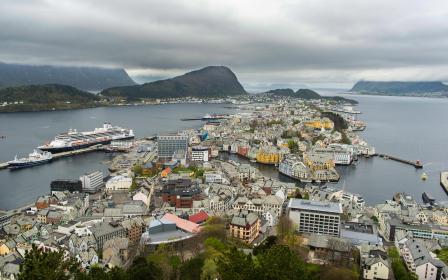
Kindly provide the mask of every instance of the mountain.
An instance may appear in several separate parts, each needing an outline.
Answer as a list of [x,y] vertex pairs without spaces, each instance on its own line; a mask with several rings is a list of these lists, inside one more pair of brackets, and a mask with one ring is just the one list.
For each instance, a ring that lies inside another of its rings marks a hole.
[[356,104],[359,103],[355,100],[350,99],[338,96],[322,96],[320,95],[316,92],[310,89],[300,89],[295,92],[291,89],[288,88],[284,89],[277,89],[271,90],[265,93],[271,94],[274,96],[290,97],[303,99],[308,100],[324,99],[339,102],[343,102],[352,104]]
[[386,82],[372,81],[358,81],[353,87],[350,91],[355,92],[364,93],[398,95],[421,94],[448,93],[448,86],[439,81],[430,81],[410,82],[390,81]]
[[295,94],[293,90],[289,88],[284,88],[282,89],[275,89],[267,91],[266,93],[268,93],[272,94],[276,96],[293,96]]
[[247,94],[235,75],[230,69],[224,66],[209,66],[202,69],[193,71],[174,78],[147,83],[140,85],[117,87],[107,89],[100,92],[104,96],[120,96],[134,99],[139,98],[174,98],[191,96],[194,97],[216,97],[231,96]]
[[26,85],[59,84],[66,84],[84,90],[98,91],[107,88],[117,86],[135,85],[135,83],[128,75],[124,69],[115,69],[91,67],[77,67],[55,66],[43,66],[0,63],[0,87],[6,87]]
[[36,111],[63,109],[73,109],[94,107],[99,105],[100,98],[97,96],[88,92],[79,90],[71,86],[55,84],[49,84],[45,85],[36,85],[11,87],[0,89],[0,112]]

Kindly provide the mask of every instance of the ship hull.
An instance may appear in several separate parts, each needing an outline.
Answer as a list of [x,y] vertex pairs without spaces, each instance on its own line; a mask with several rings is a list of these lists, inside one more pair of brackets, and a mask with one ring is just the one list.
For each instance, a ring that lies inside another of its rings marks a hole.
[[19,162],[9,163],[8,166],[9,169],[19,169],[36,166],[37,165],[41,165],[47,163],[51,161],[51,159],[47,159],[43,160],[26,162]]
[[136,137],[134,136],[127,136],[129,137],[124,137],[117,139],[112,139],[104,141],[100,141],[81,145],[73,146],[56,147],[42,146],[38,148],[43,151],[47,151],[53,153],[59,153],[64,152],[77,150],[87,148],[92,146],[101,144],[104,145],[109,144],[113,141],[122,140],[128,140],[133,139]]

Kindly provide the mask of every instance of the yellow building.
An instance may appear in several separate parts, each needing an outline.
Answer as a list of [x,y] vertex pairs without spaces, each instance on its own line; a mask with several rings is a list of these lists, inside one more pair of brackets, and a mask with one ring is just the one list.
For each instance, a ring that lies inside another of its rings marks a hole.
[[304,122],[304,124],[307,128],[308,127],[316,129],[322,129],[322,128],[331,130],[332,129],[334,128],[334,124],[330,119],[326,118],[321,118],[323,119],[315,119],[308,121]]
[[8,255],[11,252],[9,247],[5,244],[1,244],[3,245],[0,245],[0,256]]
[[322,170],[327,170],[332,169],[336,166],[335,165],[332,155],[325,154],[309,153],[304,153],[303,156],[303,161],[306,166],[310,168],[311,171]]
[[249,212],[245,210],[241,210],[239,214],[235,215],[232,219],[229,226],[229,232],[231,236],[242,240],[248,244],[252,243],[258,236],[261,225],[261,221],[257,215],[253,213]]
[[277,150],[272,149],[260,149],[256,155],[256,161],[260,163],[267,164],[279,164],[282,158],[280,154]]

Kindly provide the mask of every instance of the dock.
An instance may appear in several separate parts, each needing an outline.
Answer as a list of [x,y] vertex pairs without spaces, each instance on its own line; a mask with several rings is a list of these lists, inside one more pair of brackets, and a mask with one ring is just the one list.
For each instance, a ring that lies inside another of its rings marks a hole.
[[[56,160],[61,158],[68,157],[91,152],[101,151],[105,151],[105,147],[102,145],[96,145],[87,148],[70,151],[69,151],[58,153],[53,154],[53,156],[52,160]],[[4,163],[0,163],[0,170],[3,169],[7,169],[8,167],[8,163],[6,162]]]
[[387,159],[393,160],[399,162],[413,166],[418,169],[423,168],[423,164],[420,163],[420,161],[411,161],[399,158],[394,156],[383,154],[378,154],[378,156],[382,158]]
[[448,171],[442,171],[440,174],[440,184],[446,193],[448,194]]

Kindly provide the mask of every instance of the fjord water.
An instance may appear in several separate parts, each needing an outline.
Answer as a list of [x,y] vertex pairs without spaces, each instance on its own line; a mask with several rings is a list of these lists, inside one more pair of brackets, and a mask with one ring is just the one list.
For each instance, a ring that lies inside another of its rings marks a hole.
[[[439,200],[448,200],[447,196],[439,185],[439,172],[448,168],[448,99],[439,99],[404,97],[388,97],[351,95],[345,96],[359,101],[358,109],[364,112],[358,117],[367,122],[367,129],[360,134],[380,152],[412,160],[421,160],[424,165],[424,170],[416,170],[411,166],[389,160],[378,158],[362,159],[357,166],[337,167],[343,179],[337,185],[349,191],[362,194],[369,204],[378,203],[391,198],[395,192],[407,192],[421,202],[421,193],[427,191]],[[171,105],[114,107],[67,111],[28,113],[0,114],[0,135],[6,135],[7,139],[0,139],[0,162],[10,160],[17,154],[23,156],[31,152],[33,148],[53,138],[55,134],[66,131],[70,127],[80,130],[90,130],[101,125],[105,120],[124,127],[133,128],[137,136],[146,136],[200,126],[200,121],[186,122],[180,121],[181,118],[197,117],[209,113],[226,113],[234,111],[217,104],[169,104]],[[34,201],[38,195],[49,193],[49,184],[51,180],[61,178],[76,178],[83,173],[96,169],[107,171],[101,162],[108,159],[110,155],[99,153],[93,153],[55,161],[49,164],[17,171],[0,170],[0,209],[9,209],[21,206]],[[285,180],[284,176],[278,175],[275,169],[263,167],[263,173]],[[426,172],[429,177],[425,182],[420,179],[422,172]],[[336,92],[318,92],[325,95]]]
[[[102,126],[103,122],[110,122],[114,125],[133,129],[137,137],[151,136],[160,133],[174,132],[185,129],[200,126],[202,121],[181,121],[182,118],[194,118],[213,113],[230,113],[235,111],[221,104],[169,104],[165,105],[108,107],[89,109],[45,112],[13,113],[0,114],[0,134],[7,137],[0,140],[0,162],[5,162],[13,159],[16,154],[20,157],[27,156],[33,149],[47,141],[52,140],[56,134],[65,132],[70,128],[75,128],[79,131],[87,131]],[[49,186],[51,181],[55,179],[75,179],[87,172],[94,170],[100,170],[107,174],[107,169],[101,162],[111,159],[111,154],[99,152],[59,159],[47,164],[19,170],[0,170],[0,210],[15,208],[31,203],[40,195],[47,194],[50,190]]]
[[[448,200],[447,194],[443,190],[439,183],[440,170],[448,170],[448,99],[407,97],[402,97],[346,95],[343,96],[359,101],[358,109],[363,113],[358,118],[367,122],[367,129],[360,134],[370,144],[376,147],[377,153],[383,153],[409,160],[419,160],[424,164],[424,168],[419,170],[411,166],[390,160],[386,160],[379,158],[364,159],[358,165],[344,168],[338,168],[343,178],[339,185],[345,185],[346,190],[362,194],[368,203],[379,203],[387,199],[391,199],[394,192],[407,192],[420,202],[422,192],[429,192],[439,201]],[[421,175],[424,171],[429,177],[426,181],[421,180]]]

